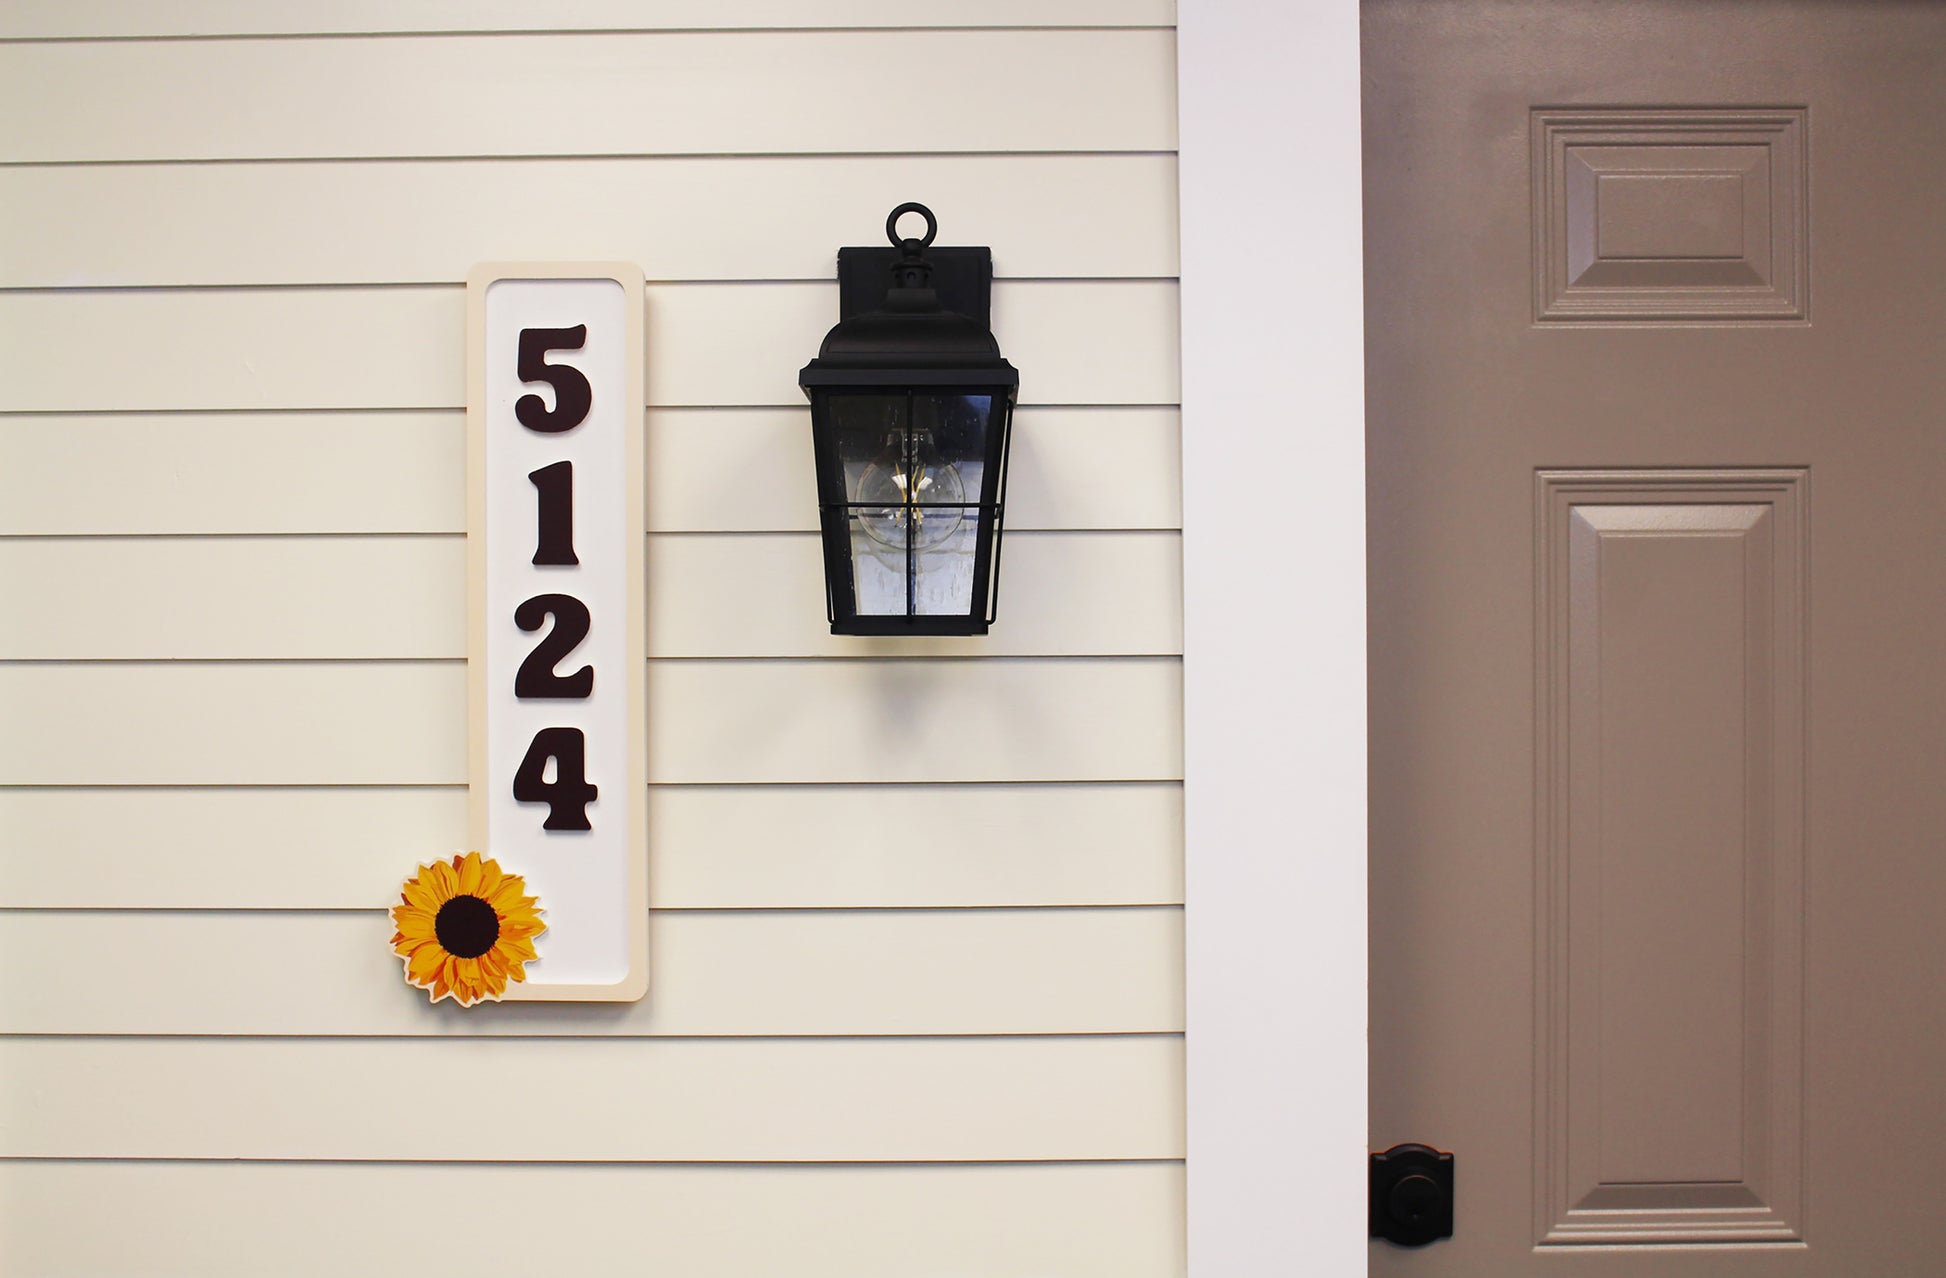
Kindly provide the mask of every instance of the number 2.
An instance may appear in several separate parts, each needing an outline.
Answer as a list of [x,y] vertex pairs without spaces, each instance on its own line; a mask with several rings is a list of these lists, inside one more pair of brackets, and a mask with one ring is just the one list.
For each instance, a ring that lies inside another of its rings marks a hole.
[[570,675],[559,674],[555,668],[587,637],[591,623],[590,611],[582,601],[568,594],[546,593],[525,600],[515,609],[514,620],[524,632],[538,629],[551,617],[555,622],[516,671],[514,690],[518,699],[585,699],[591,695],[594,681],[593,666],[585,665]]

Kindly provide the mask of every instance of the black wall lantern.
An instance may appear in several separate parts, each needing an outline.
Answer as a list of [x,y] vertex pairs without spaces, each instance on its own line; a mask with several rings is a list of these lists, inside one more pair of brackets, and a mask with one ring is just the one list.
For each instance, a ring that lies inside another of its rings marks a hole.
[[[990,334],[991,254],[987,247],[929,249],[938,228],[925,206],[908,202],[893,210],[885,226],[893,248],[843,248],[839,250],[840,318],[799,378],[811,408],[829,618],[834,635],[984,635],[994,618],[1009,436],[1019,377]],[[899,238],[896,224],[910,212],[925,220],[924,239]]]

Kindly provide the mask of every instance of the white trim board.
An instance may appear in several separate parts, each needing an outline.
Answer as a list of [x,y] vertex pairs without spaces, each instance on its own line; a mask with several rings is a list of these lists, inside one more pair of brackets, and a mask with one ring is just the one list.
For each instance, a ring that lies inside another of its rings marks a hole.
[[1192,1277],[1365,1274],[1366,1026],[1365,598],[1359,20],[1357,0],[1188,0],[1179,15],[1184,523],[1188,1256]]

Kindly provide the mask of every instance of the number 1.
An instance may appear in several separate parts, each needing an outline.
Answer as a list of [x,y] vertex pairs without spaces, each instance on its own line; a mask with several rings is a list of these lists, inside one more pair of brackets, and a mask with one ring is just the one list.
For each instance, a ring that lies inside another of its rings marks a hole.
[[580,564],[573,546],[573,481],[572,462],[563,460],[528,473],[528,477],[537,490],[537,525],[536,548],[531,561],[534,565],[567,566]]

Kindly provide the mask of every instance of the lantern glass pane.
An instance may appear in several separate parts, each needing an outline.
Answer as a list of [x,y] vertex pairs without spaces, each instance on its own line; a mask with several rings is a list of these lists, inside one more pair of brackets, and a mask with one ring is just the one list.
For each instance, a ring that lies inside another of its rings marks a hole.
[[975,569],[983,502],[992,500],[984,489],[993,400],[989,395],[902,392],[891,394],[841,394],[830,397],[831,419],[842,465],[855,612],[861,616],[967,615],[975,609]]
[[964,615],[974,610],[975,562],[980,533],[991,395],[938,394],[915,396],[913,407],[914,430],[913,519],[916,530],[914,612],[921,615],[946,614]]

